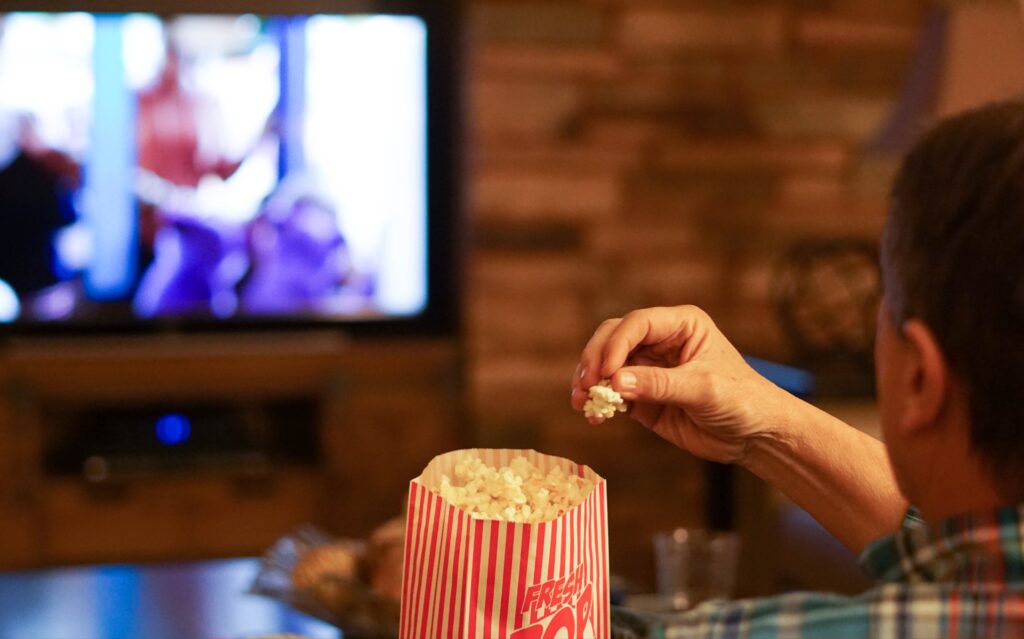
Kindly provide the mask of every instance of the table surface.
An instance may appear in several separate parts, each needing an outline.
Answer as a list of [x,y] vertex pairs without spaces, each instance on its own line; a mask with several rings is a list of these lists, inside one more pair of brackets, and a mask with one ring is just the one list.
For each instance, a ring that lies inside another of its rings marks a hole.
[[117,565],[76,567],[18,572],[0,572],[0,638],[13,639],[239,639],[277,633],[293,633],[320,639],[341,639],[341,633],[335,628],[269,599],[245,593],[260,566],[257,559],[244,558],[174,564]]

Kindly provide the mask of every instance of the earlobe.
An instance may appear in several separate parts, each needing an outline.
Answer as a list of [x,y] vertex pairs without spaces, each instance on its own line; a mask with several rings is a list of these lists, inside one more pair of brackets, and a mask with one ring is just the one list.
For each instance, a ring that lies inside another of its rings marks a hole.
[[920,430],[936,424],[949,399],[950,388],[950,371],[944,354],[930,328],[920,320],[912,319],[904,323],[902,330],[908,357],[906,372],[907,395],[904,405],[903,425],[909,431]]

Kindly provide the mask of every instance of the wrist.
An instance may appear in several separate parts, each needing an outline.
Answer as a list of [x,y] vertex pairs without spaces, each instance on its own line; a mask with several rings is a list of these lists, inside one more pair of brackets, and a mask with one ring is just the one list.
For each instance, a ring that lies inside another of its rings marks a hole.
[[764,413],[765,426],[750,438],[743,459],[739,462],[742,467],[763,479],[769,480],[780,467],[790,466],[798,460],[804,425],[815,422],[815,415],[810,413],[820,411],[806,402],[776,387],[776,401],[772,402],[772,407]]

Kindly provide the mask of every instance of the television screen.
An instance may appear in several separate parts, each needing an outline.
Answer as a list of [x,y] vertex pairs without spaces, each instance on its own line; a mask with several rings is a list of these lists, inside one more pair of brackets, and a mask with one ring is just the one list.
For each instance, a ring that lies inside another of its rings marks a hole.
[[431,105],[428,68],[428,21],[412,13],[310,13],[279,15],[210,12],[189,13],[22,11],[0,12],[0,320],[15,326],[114,327],[415,321],[438,309],[443,281],[436,276],[442,214],[431,180],[428,174]]

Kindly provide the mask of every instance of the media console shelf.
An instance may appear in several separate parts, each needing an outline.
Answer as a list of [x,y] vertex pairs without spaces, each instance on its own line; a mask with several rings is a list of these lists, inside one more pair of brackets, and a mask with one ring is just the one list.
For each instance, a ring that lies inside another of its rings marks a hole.
[[[401,511],[406,485],[434,454],[469,442],[463,420],[460,352],[456,340],[445,338],[346,340],[336,334],[315,332],[29,340],[8,343],[0,351],[0,493],[0,568],[88,562],[175,559],[257,553],[296,525],[312,521],[339,534],[360,536]],[[150,467],[147,472],[121,472],[115,467],[97,477],[47,471],[45,461],[57,438],[68,437],[76,415],[108,410],[114,417],[151,406],[178,406],[235,407],[260,429],[272,428],[277,435],[303,429],[302,420],[310,421],[314,453],[302,462],[281,458],[207,457],[191,466]],[[279,407],[293,400],[308,401],[312,411],[297,411],[293,419]]]

